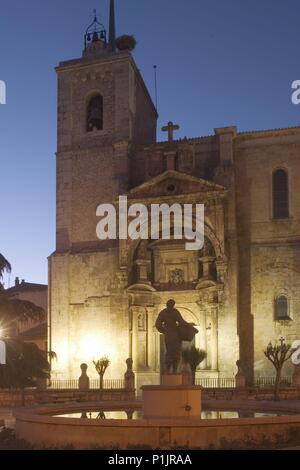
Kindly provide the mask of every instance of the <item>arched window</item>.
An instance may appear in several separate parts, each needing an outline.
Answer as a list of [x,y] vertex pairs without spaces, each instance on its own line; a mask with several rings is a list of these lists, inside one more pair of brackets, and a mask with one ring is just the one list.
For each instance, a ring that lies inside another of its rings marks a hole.
[[283,169],[279,169],[273,172],[273,219],[284,219],[289,217],[289,211],[288,176],[287,172]]
[[90,132],[94,130],[102,130],[103,128],[103,97],[99,94],[95,95],[89,100],[87,108],[87,131]]
[[275,316],[276,320],[283,320],[290,319],[289,312],[289,304],[288,299],[285,295],[281,295],[276,298],[275,305]]

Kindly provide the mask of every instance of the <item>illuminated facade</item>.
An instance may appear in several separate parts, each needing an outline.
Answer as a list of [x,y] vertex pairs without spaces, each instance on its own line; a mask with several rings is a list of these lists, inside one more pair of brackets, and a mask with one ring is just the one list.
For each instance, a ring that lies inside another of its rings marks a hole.
[[[236,360],[241,359],[250,382],[254,375],[273,375],[272,367],[264,357],[263,350],[270,340],[283,336],[289,341],[300,338],[300,193],[297,182],[300,171],[300,128],[240,133],[233,127],[218,129],[210,136],[174,141],[171,135],[167,142],[156,143],[157,112],[129,50],[115,51],[101,35],[87,43],[82,58],[60,63],[58,69],[57,233],[56,251],[49,257],[49,347],[57,353],[58,359],[53,365],[53,377],[62,379],[79,377],[81,362],[89,363],[89,376],[96,376],[91,361],[106,354],[112,361],[106,377],[119,378],[124,373],[126,357],[133,357],[138,384],[158,382],[163,353],[163,345],[154,325],[157,315],[169,298],[174,298],[184,318],[199,326],[195,345],[207,350],[207,357],[197,374],[204,377],[233,377],[236,372]],[[96,234],[96,209],[99,204],[116,201],[119,195],[127,195],[129,200],[149,205],[153,203],[205,203],[205,247],[197,252],[186,252],[183,241],[98,241]]]

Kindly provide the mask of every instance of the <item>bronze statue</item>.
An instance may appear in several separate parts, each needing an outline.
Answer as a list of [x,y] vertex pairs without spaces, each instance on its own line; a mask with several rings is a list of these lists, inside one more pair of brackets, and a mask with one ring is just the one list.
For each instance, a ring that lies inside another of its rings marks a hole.
[[171,298],[167,303],[165,309],[160,312],[156,321],[155,326],[160,333],[164,334],[166,349],[166,356],[165,360],[167,373],[177,373],[179,363],[180,363],[182,352],[181,345],[182,347],[182,341],[192,341],[195,335],[199,331],[194,328],[194,324],[185,321],[178,310],[174,308],[175,306],[175,301]]

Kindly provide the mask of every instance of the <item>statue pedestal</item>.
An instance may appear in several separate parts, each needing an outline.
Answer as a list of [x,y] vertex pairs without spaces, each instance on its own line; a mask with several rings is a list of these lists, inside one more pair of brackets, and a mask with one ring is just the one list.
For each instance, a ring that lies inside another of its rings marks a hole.
[[184,385],[182,383],[182,374],[172,374],[162,376],[161,385],[151,386],[145,386],[141,387],[142,391],[143,411],[143,419],[158,418],[201,418],[201,413],[202,405],[201,401],[202,387],[198,386]]
[[246,386],[246,377],[242,374],[236,374],[235,378],[236,384],[236,388],[238,389],[245,388]]

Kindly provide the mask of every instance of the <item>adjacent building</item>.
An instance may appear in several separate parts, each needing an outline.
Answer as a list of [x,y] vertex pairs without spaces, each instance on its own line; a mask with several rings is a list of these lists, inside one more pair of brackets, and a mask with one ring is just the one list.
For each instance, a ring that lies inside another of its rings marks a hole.
[[18,277],[15,280],[15,284],[13,287],[6,289],[6,293],[10,299],[13,299],[27,301],[33,303],[35,306],[40,307],[44,310],[44,315],[30,319],[28,318],[19,318],[16,324],[15,335],[25,342],[34,342],[42,351],[47,351],[48,348],[47,343],[47,322],[48,300],[48,286],[43,284],[30,283],[23,280],[20,281]]

